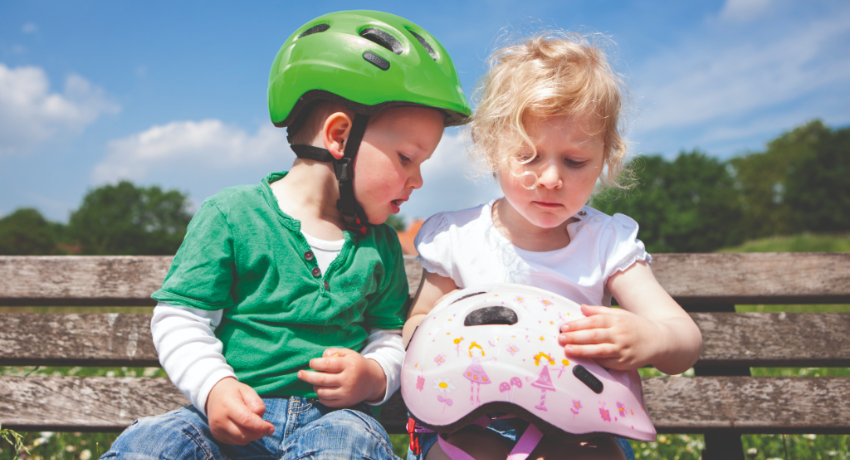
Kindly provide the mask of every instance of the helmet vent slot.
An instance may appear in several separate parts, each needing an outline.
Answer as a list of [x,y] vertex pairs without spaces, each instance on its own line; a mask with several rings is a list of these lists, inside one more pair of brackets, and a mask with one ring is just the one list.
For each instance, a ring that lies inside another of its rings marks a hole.
[[317,33],[323,32],[329,29],[331,25],[325,24],[317,24],[300,34],[297,38],[300,38]]
[[463,322],[465,326],[500,325],[512,325],[518,323],[518,318],[516,314],[512,309],[500,306],[492,306],[475,310],[468,314]]
[[408,30],[419,42],[426,50],[430,57],[435,61],[437,60],[437,56],[435,51],[430,45],[423,37],[409,29]]
[[370,51],[365,51],[362,56],[367,61],[381,69],[385,71],[389,69],[390,63],[386,60]]
[[576,365],[573,370],[574,376],[588,387],[597,394],[600,394],[603,390],[603,383],[597,378],[589,371],[585,367],[580,365]]
[[360,32],[360,36],[377,44],[389,50],[398,55],[402,54],[403,48],[401,43],[394,37],[385,31],[377,28],[370,27],[365,29]]

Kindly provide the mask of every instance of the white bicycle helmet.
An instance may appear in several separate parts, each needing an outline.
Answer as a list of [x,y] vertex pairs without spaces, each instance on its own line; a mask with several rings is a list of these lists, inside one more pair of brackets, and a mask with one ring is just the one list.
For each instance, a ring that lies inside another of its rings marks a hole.
[[557,340],[561,324],[584,317],[577,303],[542,289],[512,284],[500,284],[460,290],[437,304],[419,326],[409,344],[402,371],[401,388],[403,398],[413,418],[424,427],[442,433],[451,433],[471,423],[481,423],[481,416],[491,419],[501,414],[511,414],[530,422],[539,433],[560,438],[566,442],[575,442],[602,435],[611,435],[645,441],[655,441],[656,432],[645,409],[640,378],[636,370],[622,371],[604,368],[591,359],[567,356]]

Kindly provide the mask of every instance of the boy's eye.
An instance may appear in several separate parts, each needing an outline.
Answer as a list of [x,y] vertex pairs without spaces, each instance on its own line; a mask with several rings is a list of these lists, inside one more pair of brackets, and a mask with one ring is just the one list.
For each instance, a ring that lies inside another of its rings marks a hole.
[[398,155],[402,163],[407,164],[411,162],[412,160],[408,157],[400,153]]

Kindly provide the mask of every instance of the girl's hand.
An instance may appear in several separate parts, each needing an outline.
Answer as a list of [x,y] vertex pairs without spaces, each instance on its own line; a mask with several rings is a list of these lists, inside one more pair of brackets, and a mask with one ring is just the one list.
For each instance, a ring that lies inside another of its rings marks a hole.
[[653,321],[625,310],[599,306],[581,305],[581,311],[587,317],[561,325],[558,341],[560,345],[564,346],[566,355],[592,358],[602,366],[620,370],[634,369],[651,363],[658,352],[656,345],[663,335],[661,326]]
[[324,351],[322,358],[318,358],[310,360],[310,367],[316,371],[298,371],[298,378],[312,385],[321,403],[329,407],[340,408],[348,407],[363,401],[378,401],[382,399],[386,390],[386,376],[381,366],[374,360],[365,358],[353,350],[342,348],[329,348]]

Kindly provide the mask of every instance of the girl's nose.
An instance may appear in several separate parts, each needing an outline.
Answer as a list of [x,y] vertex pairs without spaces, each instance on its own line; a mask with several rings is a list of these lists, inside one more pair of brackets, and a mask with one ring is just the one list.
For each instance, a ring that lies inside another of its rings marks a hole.
[[540,172],[538,185],[549,189],[557,189],[562,187],[563,183],[558,167],[556,165],[548,164]]

